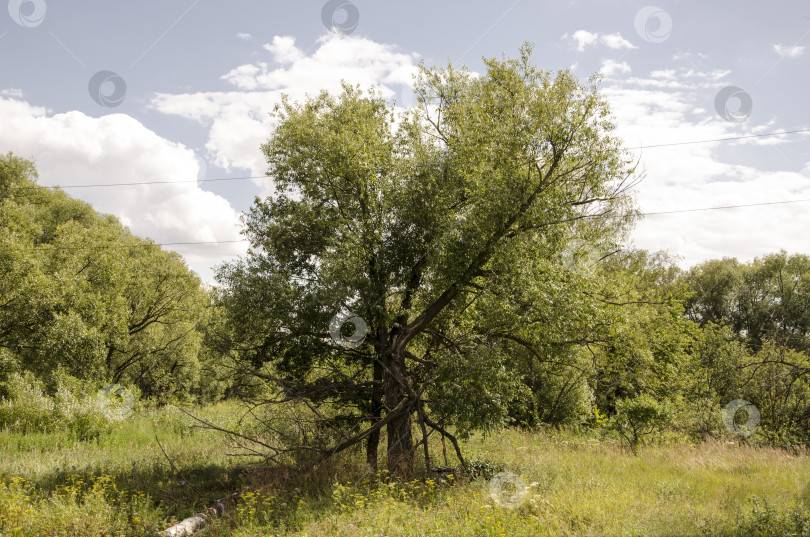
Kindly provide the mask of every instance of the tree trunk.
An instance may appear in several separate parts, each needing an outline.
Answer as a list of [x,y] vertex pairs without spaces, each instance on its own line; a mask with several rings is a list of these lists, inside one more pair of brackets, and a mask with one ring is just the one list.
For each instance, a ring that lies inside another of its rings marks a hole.
[[[383,407],[383,402],[382,400],[384,392],[382,384],[383,378],[383,368],[379,358],[374,362],[373,371],[373,377],[374,385],[372,389],[371,404],[371,426],[380,420]],[[366,449],[367,463],[375,472],[377,470],[378,462],[378,449],[380,437],[380,431],[376,430],[368,436]]]
[[[410,477],[413,473],[413,462],[415,449],[413,444],[411,415],[413,407],[409,407],[407,411],[396,417],[387,424],[388,447],[387,451],[388,459],[388,469],[391,475],[403,477]],[[403,384],[408,381],[405,364],[404,355],[400,353],[390,353],[386,355],[385,365],[383,373],[385,393],[385,405],[389,412],[409,396]]]

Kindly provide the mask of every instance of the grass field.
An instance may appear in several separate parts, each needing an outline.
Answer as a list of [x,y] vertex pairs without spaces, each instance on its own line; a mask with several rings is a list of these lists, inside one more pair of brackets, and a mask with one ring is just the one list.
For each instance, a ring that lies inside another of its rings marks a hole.
[[[642,447],[635,456],[613,441],[570,433],[505,430],[462,443],[465,453],[487,475],[471,481],[460,478],[447,483],[428,479],[399,483],[364,471],[359,455],[342,456],[314,476],[272,481],[242,476],[234,469],[247,461],[227,456],[228,440],[218,433],[193,427],[193,421],[178,411],[137,411],[111,433],[89,442],[75,442],[60,434],[28,435],[0,432],[0,536],[150,536],[234,491],[243,490],[243,499],[234,510],[204,531],[205,536],[332,535],[370,536],[631,535],[810,535],[810,466],[807,454],[717,441],[693,446],[683,443]],[[224,425],[237,414],[232,405],[223,404],[194,411]],[[186,482],[175,474],[157,442],[155,434]]]

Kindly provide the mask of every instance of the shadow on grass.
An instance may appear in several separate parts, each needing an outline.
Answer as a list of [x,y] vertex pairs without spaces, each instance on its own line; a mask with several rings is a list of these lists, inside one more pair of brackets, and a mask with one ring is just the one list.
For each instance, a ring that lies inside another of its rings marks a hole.
[[[103,469],[85,468],[79,470],[65,469],[43,473],[28,481],[43,497],[72,486],[76,489],[79,499],[87,494],[95,484],[108,479],[114,486],[113,490],[126,502],[139,495],[150,498],[154,506],[162,512],[167,519],[181,519],[203,510],[216,500],[240,489],[242,480],[236,470],[219,465],[201,462],[199,464],[185,465],[182,469],[182,478],[176,474],[165,461],[161,464],[155,461],[150,464],[115,472]],[[0,475],[0,479],[13,477]]]

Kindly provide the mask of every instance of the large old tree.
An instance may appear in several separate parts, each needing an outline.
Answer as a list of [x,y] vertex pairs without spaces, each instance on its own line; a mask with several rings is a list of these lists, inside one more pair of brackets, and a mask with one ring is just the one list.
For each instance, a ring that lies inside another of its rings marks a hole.
[[[455,442],[451,433],[496,424],[519,388],[509,370],[510,358],[519,352],[543,357],[550,335],[594,330],[592,294],[587,292],[587,273],[564,272],[563,249],[575,239],[606,252],[625,234],[634,213],[627,197],[634,166],[615,137],[608,107],[597,91],[595,79],[584,85],[568,71],[542,72],[531,63],[531,48],[525,45],[519,59],[487,60],[483,76],[452,67],[421,68],[414,87],[419,105],[401,116],[379,95],[345,85],[340,96],[323,93],[300,104],[285,100],[277,109],[277,128],[263,148],[277,192],[255,202],[245,221],[251,248],[246,258],[220,268],[221,301],[229,315],[221,340],[238,363],[275,387],[266,402],[297,401],[310,412],[317,427],[296,437],[300,445],[275,446],[266,438],[282,439],[282,425],[266,424],[272,434],[261,441],[273,460],[295,448],[329,455],[365,440],[369,464],[376,466],[381,432],[386,434],[389,471],[401,475],[410,473],[421,439],[434,432]],[[428,443],[424,442],[425,461],[430,465]]]

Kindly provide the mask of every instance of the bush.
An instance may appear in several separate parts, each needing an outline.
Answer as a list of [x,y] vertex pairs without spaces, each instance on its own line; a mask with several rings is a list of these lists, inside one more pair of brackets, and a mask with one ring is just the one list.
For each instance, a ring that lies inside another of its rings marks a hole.
[[488,480],[500,472],[504,471],[504,464],[500,462],[487,459],[473,459],[466,461],[470,479],[480,479]]
[[634,453],[640,444],[644,442],[645,437],[661,432],[671,421],[671,411],[667,406],[648,395],[644,394],[634,398],[619,400],[616,405],[616,413],[611,422],[612,427],[622,439],[626,441]]
[[110,431],[117,420],[116,412],[111,412],[108,407],[111,402],[102,400],[96,387],[60,371],[53,374],[55,389],[54,395],[48,395],[43,382],[31,372],[27,371],[22,373],[12,373],[3,385],[3,392],[8,395],[0,400],[0,428],[24,434],[35,432],[52,432],[65,429],[76,440],[88,440]]
[[693,441],[702,441],[712,438],[721,438],[729,434],[724,425],[722,419],[723,408],[715,398],[704,396],[690,401],[684,401],[678,405],[676,416],[673,420],[675,428]]
[[13,372],[4,384],[2,391],[8,395],[0,400],[0,427],[25,434],[32,432],[51,432],[57,425],[54,401],[44,393],[44,385],[33,373],[26,371],[22,373]]
[[531,391],[530,399],[536,419],[535,423],[527,420],[530,426],[546,423],[556,426],[581,424],[587,421],[592,414],[594,403],[594,395],[585,375],[580,375],[578,370],[570,367],[542,365],[526,376],[524,380]]
[[802,502],[794,502],[778,503],[754,496],[749,499],[747,509],[742,509],[738,515],[738,529],[739,535],[752,536],[791,535],[810,535],[810,506]]
[[[84,440],[98,437],[102,433],[110,431],[115,421],[113,415],[100,404],[100,393],[85,382],[59,371],[55,376],[57,390],[54,398],[55,404],[55,411],[58,422],[67,426],[75,438]],[[110,405],[109,400],[104,403]]]

